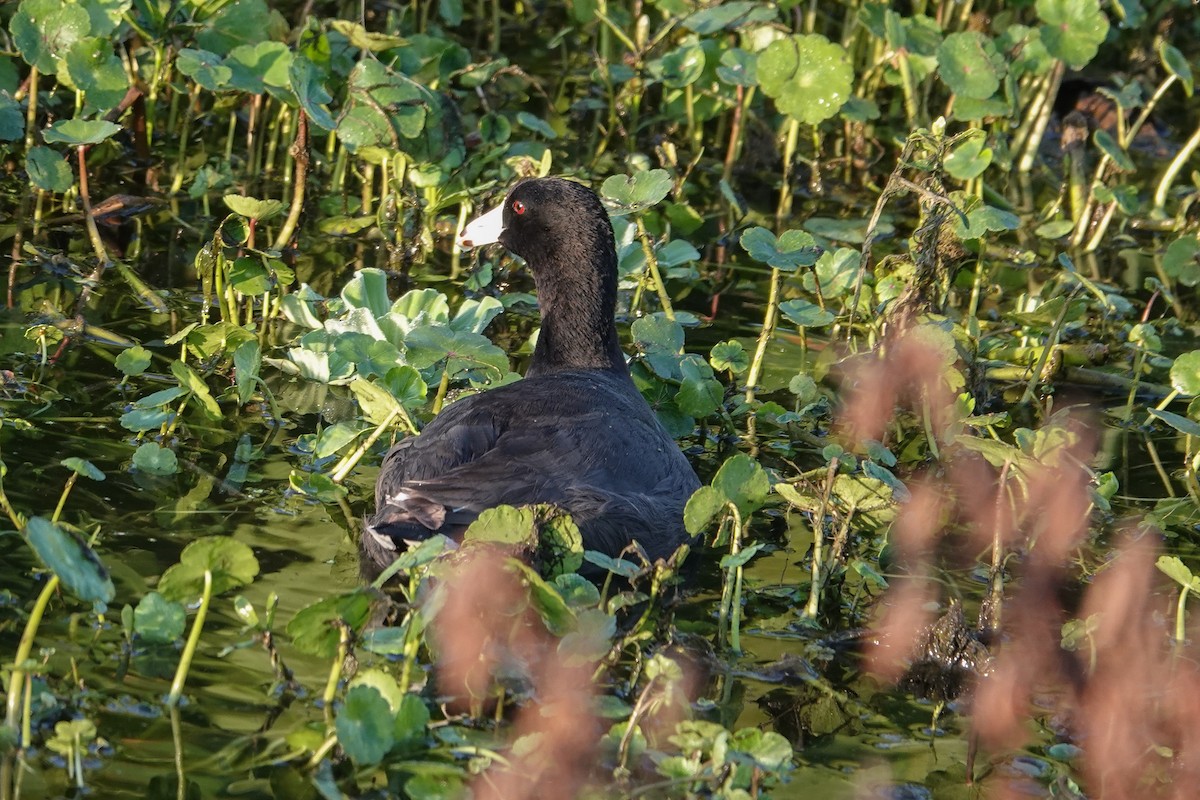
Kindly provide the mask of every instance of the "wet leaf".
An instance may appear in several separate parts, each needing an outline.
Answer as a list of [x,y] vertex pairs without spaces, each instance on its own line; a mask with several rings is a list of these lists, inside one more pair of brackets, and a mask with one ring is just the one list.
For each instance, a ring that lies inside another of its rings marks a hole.
[[681,24],[687,29],[702,35],[711,34],[721,30],[734,30],[754,23],[774,21],[777,14],[775,8],[750,0],[737,0],[733,2],[725,2],[694,12],[684,19]]
[[259,574],[259,564],[250,547],[235,539],[225,536],[207,536],[193,541],[183,550],[179,563],[172,566],[164,573],[157,588],[166,599],[191,603],[203,594],[204,574],[210,571],[212,575],[212,592],[214,596],[250,583]]
[[159,592],[150,592],[140,600],[134,612],[134,631],[142,639],[148,642],[164,644],[176,641],[184,633],[186,626],[186,612],[183,604],[166,600]]
[[724,397],[724,387],[713,378],[712,368],[699,356],[690,354],[683,357],[679,363],[682,381],[675,399],[677,407],[685,414],[699,418],[706,417],[721,408]]
[[50,148],[42,146],[35,146],[26,153],[26,169],[32,184],[45,191],[64,192],[73,186],[74,178],[71,168],[62,156]]
[[759,83],[765,93],[774,100],[780,111],[806,124],[815,125],[836,115],[851,95],[853,71],[845,49],[818,34],[788,36],[774,41],[758,55],[757,72]]
[[696,535],[704,531],[715,517],[721,512],[727,500],[721,491],[711,486],[702,486],[694,492],[686,504],[684,514],[685,527],[690,534]]
[[165,476],[175,474],[178,470],[177,457],[173,451],[154,442],[144,442],[135,451],[132,460],[133,466],[140,471],[152,475]]
[[8,26],[13,40],[23,59],[44,74],[55,74],[57,67],[56,56],[64,53],[77,41],[88,35],[91,30],[91,21],[88,13],[82,5],[64,0],[21,0]]
[[27,541],[42,563],[56,575],[67,590],[83,602],[107,604],[115,596],[115,588],[106,568],[90,546],[75,534],[65,530],[49,520],[36,516],[28,519],[25,530]]
[[393,745],[394,723],[390,707],[379,691],[374,686],[360,685],[351,688],[346,694],[343,705],[336,715],[335,726],[339,743],[347,755],[359,765],[377,764]]
[[732,48],[722,53],[720,63],[716,70],[717,77],[725,83],[736,86],[749,87],[757,84],[757,56],[740,48]]

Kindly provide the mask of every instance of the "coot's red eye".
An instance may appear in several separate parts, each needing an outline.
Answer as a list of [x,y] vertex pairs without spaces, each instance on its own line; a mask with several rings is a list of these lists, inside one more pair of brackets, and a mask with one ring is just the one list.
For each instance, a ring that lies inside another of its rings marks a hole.
[[519,200],[515,200],[512,204],[512,209],[516,214],[520,215],[524,214],[526,210],[526,206],[523,202]]

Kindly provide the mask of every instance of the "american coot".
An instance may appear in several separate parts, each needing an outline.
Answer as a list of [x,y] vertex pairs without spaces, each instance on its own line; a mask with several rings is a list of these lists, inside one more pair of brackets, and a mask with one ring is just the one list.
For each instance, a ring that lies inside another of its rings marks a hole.
[[376,575],[396,558],[407,542],[437,533],[458,537],[482,510],[497,506],[548,503],[569,511],[581,531],[585,548],[615,555],[636,539],[652,559],[669,556],[688,537],[682,519],[685,503],[699,484],[696,474],[632,382],[614,324],[617,287],[617,260],[612,225],[596,194],[585,186],[558,178],[539,178],[516,183],[500,206],[469,223],[459,240],[467,248],[498,242],[525,260],[535,279],[542,325],[526,379],[451,403],[417,436],[403,440],[386,454],[376,485],[376,510],[361,539],[363,572]]

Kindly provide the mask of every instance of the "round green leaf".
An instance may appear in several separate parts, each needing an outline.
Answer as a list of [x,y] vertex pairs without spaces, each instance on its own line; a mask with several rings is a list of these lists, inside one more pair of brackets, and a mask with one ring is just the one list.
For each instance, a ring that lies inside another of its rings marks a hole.
[[1200,394],[1200,350],[1194,350],[1176,357],[1170,369],[1170,375],[1172,387],[1181,394],[1194,396]]
[[115,360],[115,365],[125,376],[134,376],[142,374],[150,365],[152,356],[150,352],[138,344],[121,352]]
[[140,600],[134,612],[134,631],[140,637],[150,643],[170,643],[182,636],[186,626],[186,611],[182,604],[166,600],[159,592],[151,592]]
[[22,0],[12,17],[9,29],[15,44],[26,62],[46,75],[55,73],[58,66],[56,56],[66,52],[76,41],[88,35],[91,30],[91,22],[88,12],[82,5],[71,0]]
[[212,572],[212,594],[218,595],[251,582],[259,571],[259,565],[250,547],[230,537],[222,536],[208,536],[191,542],[183,551],[180,562],[167,570],[160,580],[158,588],[166,599],[190,602],[199,597],[203,592],[205,572]]
[[1169,244],[1163,256],[1162,264],[1163,270],[1168,276],[1177,280],[1186,287],[1193,287],[1200,283],[1200,238],[1194,235],[1189,235],[1178,238]]
[[671,191],[673,183],[669,173],[661,168],[647,171],[637,172],[631,175],[614,175],[605,180],[601,187],[601,196],[618,207],[611,213],[618,215],[641,211],[660,202]]
[[25,531],[28,542],[43,564],[55,574],[66,588],[81,601],[94,603],[109,603],[115,595],[115,589],[107,570],[95,552],[78,536],[41,517],[32,517],[27,521]]
[[797,230],[786,231],[778,238],[766,228],[756,227],[744,231],[739,240],[742,246],[751,257],[772,267],[791,272],[801,266],[810,266],[816,263],[822,251],[816,245],[812,236],[806,232]]
[[70,189],[74,181],[71,169],[66,160],[56,151],[46,146],[34,146],[26,153],[26,171],[32,183],[41,190],[62,193]]
[[1100,45],[1106,38],[1109,28],[1107,17],[1100,9],[1099,0],[1036,0],[1036,10],[1043,24],[1040,28],[1041,37],[1049,53],[1056,58],[1060,59],[1073,69],[1081,69],[1094,58]]
[[735,86],[747,87],[756,85],[758,81],[757,72],[757,57],[753,54],[740,48],[732,48],[722,53],[720,63],[716,70],[716,75],[722,82]]
[[789,36],[775,41],[759,54],[757,68],[759,84],[767,95],[774,99],[780,111],[810,125],[815,125],[834,116],[849,98],[853,79],[853,70],[845,49],[818,34]]
[[1005,72],[1005,62],[990,39],[980,32],[957,32],[948,35],[937,50],[939,76],[955,94],[983,101],[993,96],[999,88]]
[[740,374],[749,368],[750,362],[749,356],[741,342],[736,340],[728,340],[714,345],[710,351],[709,362],[713,369],[719,371],[729,371],[735,374]]
[[675,49],[663,56],[660,63],[663,83],[668,87],[679,89],[695,83],[703,73],[706,61],[704,50],[698,45],[685,45]]
[[737,506],[744,519],[763,504],[770,490],[770,482],[766,472],[754,459],[745,454],[739,453],[726,460],[713,479],[712,487],[721,493],[724,498]]
[[135,452],[132,461],[134,467],[140,471],[153,475],[165,476],[175,474],[178,470],[177,457],[173,451],[163,447],[154,442],[143,442]]
[[86,120],[74,118],[57,122],[44,131],[43,138],[48,143],[59,143],[71,146],[83,146],[99,144],[112,136],[121,130],[120,126],[106,120]]
[[64,62],[69,79],[79,90],[84,92],[88,103],[98,109],[105,110],[117,107],[124,98],[129,88],[129,81],[124,67],[113,51],[113,46],[108,39],[89,37],[75,42],[66,52]]
[[335,723],[339,743],[347,755],[358,764],[377,764],[393,745],[395,726],[389,704],[374,686],[356,685],[347,692],[343,706],[338,712]]

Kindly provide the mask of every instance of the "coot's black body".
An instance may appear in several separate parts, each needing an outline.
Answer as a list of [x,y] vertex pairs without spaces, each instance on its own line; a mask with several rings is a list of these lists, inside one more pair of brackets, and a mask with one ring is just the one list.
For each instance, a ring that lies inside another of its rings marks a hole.
[[376,487],[376,510],[361,541],[364,573],[379,573],[411,542],[436,533],[457,537],[483,510],[502,504],[552,503],[568,511],[581,530],[585,547],[614,556],[635,539],[652,558],[666,557],[688,538],[682,519],[684,504],[699,484],[691,467],[633,384],[619,346],[614,320],[617,283],[615,245],[610,221],[594,192],[582,185],[560,179],[546,178],[521,182],[511,190],[503,205],[465,228],[461,243],[468,247],[498,241],[526,260],[537,285],[542,325],[526,379],[451,403],[418,436],[401,441],[385,457]]

